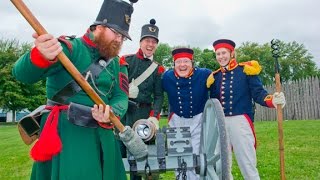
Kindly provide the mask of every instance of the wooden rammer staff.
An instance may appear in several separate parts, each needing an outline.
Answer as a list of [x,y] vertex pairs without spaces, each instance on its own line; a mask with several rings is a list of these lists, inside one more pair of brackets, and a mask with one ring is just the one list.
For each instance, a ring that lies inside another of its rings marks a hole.
[[[277,113],[278,129],[279,143],[280,163],[280,170],[281,180],[285,180],[285,168],[284,151],[284,147],[283,128],[283,115],[282,106],[283,105],[279,104],[277,106]],[[279,40],[274,40],[274,38],[271,42],[272,53],[275,60],[275,78],[276,92],[280,93],[281,91],[280,71],[278,57],[279,59]]]

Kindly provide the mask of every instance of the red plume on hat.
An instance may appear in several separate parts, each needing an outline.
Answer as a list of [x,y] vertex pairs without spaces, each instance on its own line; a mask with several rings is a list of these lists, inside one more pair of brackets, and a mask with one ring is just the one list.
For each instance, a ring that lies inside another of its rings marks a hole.
[[173,59],[174,61],[178,59],[179,58],[190,58],[188,59],[193,60],[193,56],[194,52],[192,49],[188,48],[177,48],[173,50],[172,53]]
[[235,42],[231,41],[233,40],[225,39],[218,39],[220,40],[216,40],[213,44],[213,47],[215,51],[220,48],[226,48],[232,51],[234,51],[235,46],[236,46]]

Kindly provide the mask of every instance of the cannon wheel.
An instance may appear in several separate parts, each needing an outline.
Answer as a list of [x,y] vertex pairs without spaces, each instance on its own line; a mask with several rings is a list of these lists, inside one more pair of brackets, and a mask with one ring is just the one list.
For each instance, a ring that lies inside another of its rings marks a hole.
[[201,179],[205,180],[226,179],[230,179],[231,171],[229,164],[231,160],[229,156],[231,156],[227,139],[227,135],[226,131],[224,113],[220,103],[217,99],[209,99],[206,103],[204,110],[203,116],[203,120],[201,136],[200,145],[200,165],[201,163],[200,171],[200,175]]

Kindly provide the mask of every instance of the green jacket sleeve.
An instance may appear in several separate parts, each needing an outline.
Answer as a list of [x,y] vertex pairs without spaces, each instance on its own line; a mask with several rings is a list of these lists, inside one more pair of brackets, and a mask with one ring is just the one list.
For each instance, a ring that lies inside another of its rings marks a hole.
[[[29,51],[20,57],[16,62],[12,70],[12,73],[15,78],[21,82],[31,84],[36,82],[49,76],[62,69],[62,64],[58,61],[49,65],[46,67],[41,67],[37,66],[34,62],[39,60],[40,59],[44,60],[44,58],[39,56],[41,55],[40,54],[34,55],[35,48],[34,48],[30,51]],[[66,46],[62,44],[64,53],[68,56],[70,56],[70,52]]]

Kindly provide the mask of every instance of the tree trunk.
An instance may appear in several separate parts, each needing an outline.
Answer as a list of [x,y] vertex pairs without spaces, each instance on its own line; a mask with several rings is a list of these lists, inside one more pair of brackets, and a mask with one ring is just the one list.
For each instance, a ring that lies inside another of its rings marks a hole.
[[12,122],[16,122],[16,110],[12,110]]

